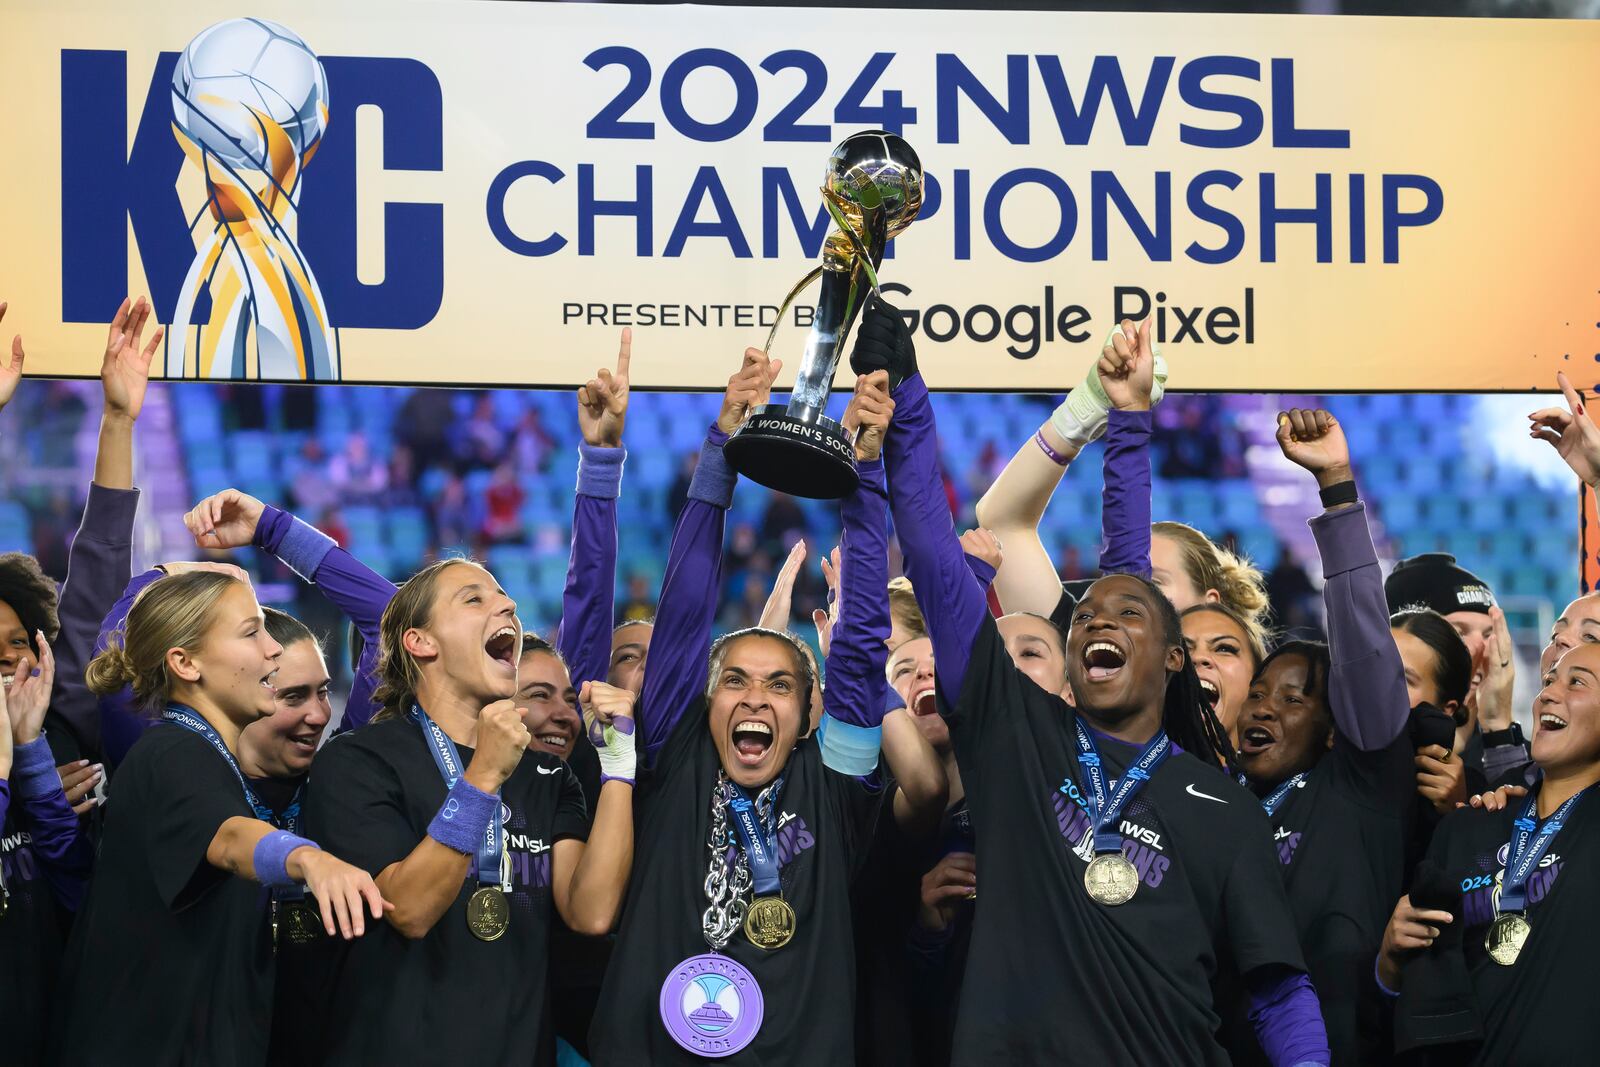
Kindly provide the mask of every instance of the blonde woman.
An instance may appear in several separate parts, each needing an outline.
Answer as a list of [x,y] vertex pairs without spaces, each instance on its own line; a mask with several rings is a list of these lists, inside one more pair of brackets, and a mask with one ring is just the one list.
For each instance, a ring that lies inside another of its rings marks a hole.
[[303,885],[316,897],[326,933],[358,938],[365,930],[365,912],[379,918],[387,907],[371,876],[257,816],[259,805],[236,761],[242,729],[274,712],[274,678],[282,648],[267,632],[261,609],[249,585],[225,573],[198,571],[165,578],[146,588],[129,611],[126,629],[87,668],[91,690],[103,695],[131,685],[140,702],[163,719],[136,743],[119,769],[116,804],[109,805],[96,870],[67,950],[56,1062],[261,1064],[266,1058],[275,966],[266,892]]

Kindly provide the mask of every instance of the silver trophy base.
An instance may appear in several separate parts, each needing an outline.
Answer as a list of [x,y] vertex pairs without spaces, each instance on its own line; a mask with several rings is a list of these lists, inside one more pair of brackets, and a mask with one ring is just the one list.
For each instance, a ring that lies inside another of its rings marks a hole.
[[782,405],[766,405],[752,410],[750,417],[731,435],[724,448],[725,459],[739,474],[776,491],[811,499],[840,499],[852,493],[859,483],[851,437],[841,424],[821,415],[809,423],[790,415]]

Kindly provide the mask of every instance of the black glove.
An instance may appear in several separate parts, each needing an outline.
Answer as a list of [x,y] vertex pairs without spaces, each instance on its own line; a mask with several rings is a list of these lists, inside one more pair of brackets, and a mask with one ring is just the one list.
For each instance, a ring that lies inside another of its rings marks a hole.
[[901,312],[875,293],[869,299],[863,311],[850,361],[851,368],[859,376],[882,370],[888,371],[891,392],[907,378],[918,372],[912,337]]

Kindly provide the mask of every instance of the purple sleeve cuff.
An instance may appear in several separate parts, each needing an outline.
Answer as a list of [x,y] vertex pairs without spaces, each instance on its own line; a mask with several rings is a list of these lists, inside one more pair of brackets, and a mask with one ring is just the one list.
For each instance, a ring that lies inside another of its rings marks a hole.
[[[84,521],[80,531],[80,537],[85,534],[115,543],[129,542],[140,497],[140,489],[116,489],[104,487],[91,482],[84,512]],[[114,535],[108,538],[106,532]]]
[[964,559],[969,570],[982,586],[986,589],[992,584],[997,571],[985,561],[970,554],[965,554]]
[[1148,576],[1150,572],[1151,480],[1149,449],[1152,427],[1151,411],[1113,411],[1109,412],[1103,463],[1102,555],[1100,565],[1102,573],[1129,573]]
[[725,510],[730,507],[737,476],[724,459],[723,446],[729,437],[713,424],[702,447],[688,496]]
[[257,882],[270,888],[286,888],[299,883],[286,872],[287,856],[301,846],[321,850],[316,843],[283,830],[275,830],[259,840],[253,852],[253,863]]
[[331,537],[276,507],[267,505],[258,524],[254,540],[255,544],[276,556],[305,581],[311,582],[323,559],[336,545]]
[[1319,1001],[1308,976],[1296,970],[1277,977],[1252,975],[1250,979],[1250,1017],[1262,1050],[1274,1067],[1296,1067],[1307,1064],[1328,1065],[1331,1058]]
[[484,839],[489,825],[500,802],[498,795],[483,792],[461,778],[452,785],[446,799],[428,827],[427,835],[448,848],[472,857]]
[[1374,982],[1379,990],[1385,997],[1393,999],[1401,996],[1398,991],[1390,989],[1382,980],[1379,967],[1380,957],[1374,956],[1373,973]]
[[54,757],[43,733],[36,740],[14,747],[13,754],[12,782],[16,785],[19,798],[32,798],[41,797],[61,789],[61,782],[55,766]]
[[582,495],[613,500],[620,498],[620,489],[626,452],[625,447],[602,447],[580,443],[577,493]]
[[1308,524],[1314,535],[1322,561],[1325,578],[1352,571],[1364,566],[1377,566],[1378,560],[1365,517],[1364,505],[1359,502],[1354,506],[1320,514],[1309,520]]

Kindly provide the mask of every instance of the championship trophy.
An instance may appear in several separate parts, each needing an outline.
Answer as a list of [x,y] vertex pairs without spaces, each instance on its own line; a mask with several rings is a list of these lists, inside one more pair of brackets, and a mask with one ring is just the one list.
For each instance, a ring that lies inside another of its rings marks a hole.
[[828,235],[823,247],[822,262],[797,283],[784,300],[763,349],[768,351],[789,307],[807,286],[821,278],[814,317],[789,404],[756,407],[725,444],[725,458],[738,473],[777,491],[808,498],[835,499],[848,495],[859,484],[851,438],[840,423],[823,415],[838,363],[855,321],[867,297],[878,289],[877,271],[888,240],[905,230],[915,219],[923,199],[923,171],[917,154],[903,138],[884,131],[863,131],[847,137],[832,152],[821,194],[837,228]]

